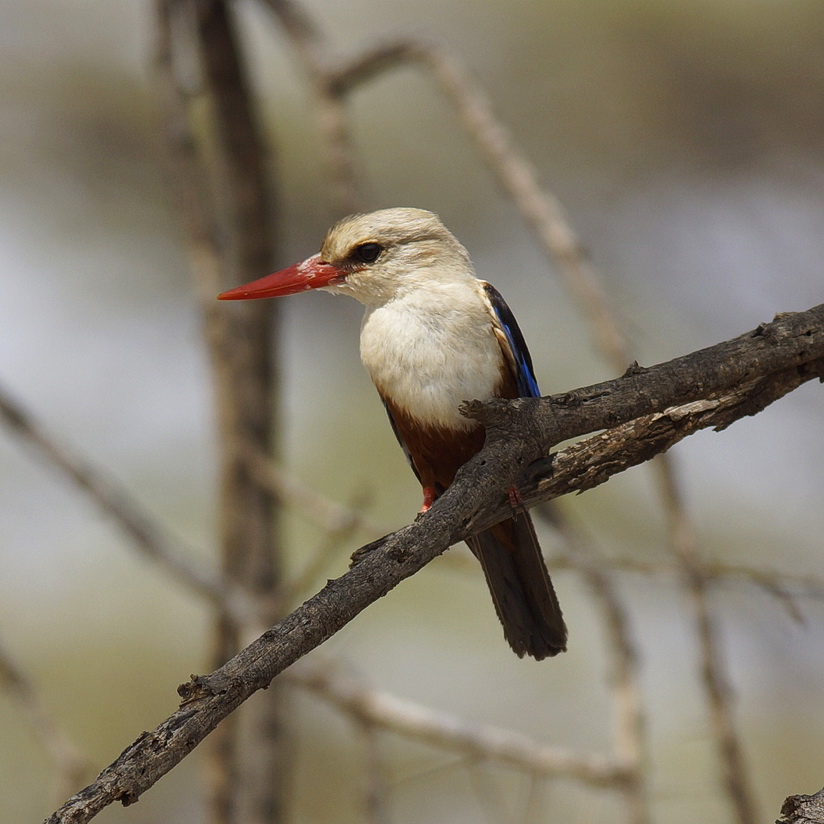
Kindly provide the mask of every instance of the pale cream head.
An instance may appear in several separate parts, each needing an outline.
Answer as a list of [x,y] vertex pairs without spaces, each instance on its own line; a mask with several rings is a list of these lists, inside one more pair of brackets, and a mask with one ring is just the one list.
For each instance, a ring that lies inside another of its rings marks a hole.
[[393,208],[346,217],[328,231],[320,252],[320,260],[339,268],[345,274],[342,281],[325,287],[327,291],[348,294],[368,306],[379,306],[413,289],[435,288],[439,285],[476,279],[468,253],[434,213],[414,208]]

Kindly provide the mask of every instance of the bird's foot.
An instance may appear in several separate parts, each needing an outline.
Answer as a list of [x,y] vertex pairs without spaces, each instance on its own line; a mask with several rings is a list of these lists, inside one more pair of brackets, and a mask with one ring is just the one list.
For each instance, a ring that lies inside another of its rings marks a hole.
[[515,511],[525,508],[519,491],[517,487],[514,485],[508,489],[508,495],[511,508]]
[[436,498],[436,492],[434,487],[423,487],[423,503],[421,508],[419,514],[425,513],[430,509]]

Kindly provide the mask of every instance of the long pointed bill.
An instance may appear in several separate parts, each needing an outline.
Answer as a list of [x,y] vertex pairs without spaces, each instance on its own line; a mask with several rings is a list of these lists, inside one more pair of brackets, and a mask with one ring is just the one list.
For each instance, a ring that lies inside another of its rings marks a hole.
[[217,296],[219,300],[240,300],[265,298],[289,295],[316,288],[320,288],[344,280],[344,271],[320,260],[320,255],[316,254],[304,261],[249,283],[224,292]]

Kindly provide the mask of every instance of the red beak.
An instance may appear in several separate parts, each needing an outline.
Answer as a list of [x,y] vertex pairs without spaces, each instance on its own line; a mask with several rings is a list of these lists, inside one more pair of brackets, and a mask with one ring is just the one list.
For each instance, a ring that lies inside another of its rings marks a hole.
[[224,292],[217,296],[219,300],[233,300],[256,299],[289,295],[343,281],[345,274],[341,269],[320,260],[320,255],[316,254],[304,261],[249,283]]

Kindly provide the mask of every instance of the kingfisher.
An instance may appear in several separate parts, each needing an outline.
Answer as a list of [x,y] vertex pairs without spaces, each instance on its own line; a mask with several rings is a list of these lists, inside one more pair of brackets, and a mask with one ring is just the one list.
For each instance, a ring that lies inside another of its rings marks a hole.
[[[495,287],[477,277],[466,250],[433,212],[413,208],[392,208],[343,218],[327,232],[319,253],[285,269],[218,295],[224,301],[286,296],[313,289],[352,296],[365,307],[360,333],[360,357],[382,400],[395,435],[423,489],[423,513],[452,483],[458,469],[483,447],[486,432],[479,423],[463,416],[458,409],[464,401],[540,396],[530,354],[511,310]],[[566,650],[567,630],[531,519],[513,488],[510,492],[512,516],[465,541],[481,564],[506,639],[516,654],[541,660]]]

